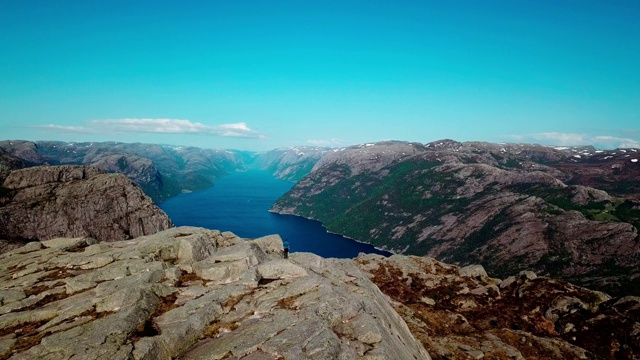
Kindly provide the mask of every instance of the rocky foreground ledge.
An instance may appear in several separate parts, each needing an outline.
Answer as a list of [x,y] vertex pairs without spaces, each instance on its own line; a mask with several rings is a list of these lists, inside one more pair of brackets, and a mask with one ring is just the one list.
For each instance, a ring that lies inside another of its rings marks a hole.
[[278,235],[248,241],[243,240],[232,234],[192,227],[180,227],[134,240],[88,245],[86,239],[58,239],[34,243],[0,256],[0,358],[21,359],[205,359],[429,359],[428,354],[381,292],[351,260],[324,259],[309,253],[295,253],[288,260],[282,259],[282,242]]
[[282,240],[276,235],[253,240],[240,239],[232,233],[183,226],[133,240],[95,244],[88,238],[62,238],[36,242],[0,256],[0,359],[248,359],[637,359],[640,355],[640,298],[630,297],[611,299],[608,295],[526,272],[503,280],[490,278],[481,266],[456,267],[424,257],[361,255],[356,259],[325,259],[309,253],[292,253],[289,259],[282,259]]

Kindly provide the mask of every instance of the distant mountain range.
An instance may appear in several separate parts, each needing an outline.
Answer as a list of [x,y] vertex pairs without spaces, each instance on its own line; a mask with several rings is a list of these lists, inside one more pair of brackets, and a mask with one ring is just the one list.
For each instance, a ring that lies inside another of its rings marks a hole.
[[0,148],[7,153],[23,161],[25,166],[46,165],[91,165],[109,172],[122,173],[130,178],[143,189],[143,191],[156,201],[161,201],[185,191],[194,191],[211,187],[217,178],[245,168],[247,155],[250,159],[252,154],[236,151],[203,149],[199,148],[136,143],[130,144],[111,142],[72,143],[48,141],[1,141]]
[[274,204],[272,211],[303,216],[321,221],[331,231],[399,253],[431,256],[443,261],[461,264],[480,263],[493,275],[500,276],[526,269],[616,293],[622,292],[640,294],[640,239],[638,232],[640,221],[640,152],[636,149],[598,150],[592,147],[552,147],[524,144],[499,144],[444,140],[426,144],[399,142],[385,142],[335,149],[320,160],[310,173]]
[[[0,296],[0,359],[25,359],[54,357],[178,358],[250,358],[601,359],[637,359],[640,352],[639,309],[638,287],[640,205],[638,186],[638,149],[597,150],[590,147],[557,148],[520,144],[461,143],[445,140],[432,143],[383,142],[338,149],[300,148],[280,149],[260,154],[134,144],[102,143],[89,144],[0,142],[0,252]],[[272,209],[322,220],[328,228],[400,253],[434,256],[461,264],[479,262],[487,266],[490,276],[481,265],[455,266],[427,257],[362,254],[355,259],[325,259],[309,253],[295,253],[283,260],[283,243],[277,235],[247,241],[227,232],[189,227],[174,228],[167,216],[126,176],[104,172],[121,172],[150,184],[174,183],[175,187],[150,187],[163,196],[171,196],[167,189],[187,190],[215,182],[218,176],[256,166],[288,180],[302,179]],[[526,269],[611,291],[614,296],[518,269]],[[98,166],[41,166],[37,164],[88,162]]]
[[233,150],[217,150],[189,147],[134,143],[100,142],[74,143],[51,141],[8,141],[0,141],[0,180],[7,176],[8,170],[41,165],[87,165],[94,166],[111,173],[122,173],[131,179],[142,188],[144,192],[157,202],[161,201],[181,193],[205,189],[214,185],[216,179],[236,171],[243,171],[253,167],[258,167],[272,172],[276,177],[291,181],[297,181],[307,174],[319,159],[330,150],[326,148],[308,147],[277,149],[262,153]]
[[431,256],[443,261],[465,264],[480,263],[494,276],[503,276],[522,270],[528,270],[618,294],[622,292],[640,294],[640,164],[639,149],[598,150],[592,147],[554,147],[526,144],[501,144],[443,140],[425,144],[395,141],[365,144],[336,149],[309,147],[278,149],[263,153],[145,144],[0,141],[0,181],[12,169],[45,164],[84,164],[127,175],[157,202],[183,192],[200,190],[214,185],[215,180],[232,172],[261,167],[280,178],[299,182],[273,206],[272,211],[321,220],[328,230],[398,253]]

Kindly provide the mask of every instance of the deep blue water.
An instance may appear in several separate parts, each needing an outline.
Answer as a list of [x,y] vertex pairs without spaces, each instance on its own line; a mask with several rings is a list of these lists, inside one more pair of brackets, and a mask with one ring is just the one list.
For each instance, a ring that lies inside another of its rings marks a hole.
[[339,235],[327,233],[320,222],[295,216],[270,213],[268,210],[275,201],[292,187],[292,183],[276,179],[266,171],[252,170],[241,173],[235,173],[218,180],[214,187],[206,190],[178,195],[159,204],[160,208],[165,211],[177,226],[191,225],[224,231],[230,231],[243,238],[255,238],[271,234],[278,234],[284,239],[289,239],[291,252],[311,252],[324,257],[349,258],[355,257],[361,252],[388,255],[390,253],[376,249],[371,245],[357,242]]

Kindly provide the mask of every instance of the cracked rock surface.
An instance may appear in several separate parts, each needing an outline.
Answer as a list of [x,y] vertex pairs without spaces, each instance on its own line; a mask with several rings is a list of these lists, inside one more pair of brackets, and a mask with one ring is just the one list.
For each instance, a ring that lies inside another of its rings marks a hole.
[[415,339],[403,319],[395,312],[388,299],[353,260],[324,259],[309,253],[293,253],[288,260],[282,259],[282,242],[278,235],[248,241],[229,233],[191,227],[179,227],[133,240],[93,244],[85,238],[57,239],[42,243],[34,242],[0,256],[0,359],[359,359],[430,359],[422,344]]
[[480,265],[460,267],[443,263],[431,258],[395,255],[388,258],[371,254],[361,254],[356,260],[361,269],[369,273],[373,282],[394,301],[394,308],[406,322],[414,335],[425,347],[433,359],[617,359],[640,359],[640,298],[631,296],[616,298],[562,281],[541,277],[530,271],[525,271],[502,280],[490,278]]

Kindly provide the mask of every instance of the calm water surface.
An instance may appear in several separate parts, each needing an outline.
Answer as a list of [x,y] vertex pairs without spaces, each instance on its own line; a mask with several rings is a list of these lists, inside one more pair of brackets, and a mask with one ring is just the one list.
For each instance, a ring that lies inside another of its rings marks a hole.
[[243,238],[255,238],[271,234],[278,234],[284,239],[288,239],[292,252],[312,252],[324,257],[350,258],[355,257],[361,252],[389,255],[389,253],[338,235],[327,233],[320,222],[289,215],[274,214],[267,211],[272,204],[292,187],[293,183],[276,179],[268,172],[255,170],[242,173],[235,173],[218,180],[215,186],[207,190],[179,195],[159,204],[160,208],[165,211],[177,226],[196,226],[225,231],[230,231]]

